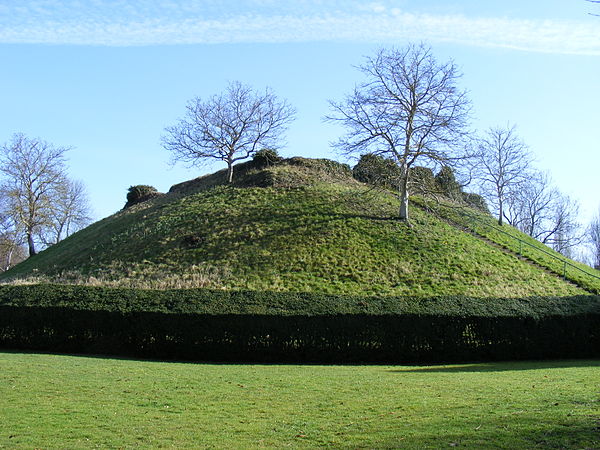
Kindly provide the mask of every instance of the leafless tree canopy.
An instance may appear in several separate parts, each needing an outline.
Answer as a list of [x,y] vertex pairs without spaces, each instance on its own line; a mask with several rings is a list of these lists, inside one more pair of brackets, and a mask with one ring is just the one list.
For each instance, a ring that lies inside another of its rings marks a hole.
[[353,155],[368,152],[390,158],[400,166],[399,188],[401,201],[400,220],[408,220],[408,195],[409,169],[418,161],[431,164],[448,165],[464,156],[464,141],[470,108],[470,103],[465,92],[458,89],[457,82],[461,76],[452,62],[440,64],[436,61],[429,48],[421,44],[399,49],[380,49],[374,57],[369,57],[360,68],[367,80],[359,85],[341,102],[329,102],[334,113],[325,120],[342,123],[348,132],[333,145],[346,155]]
[[68,148],[56,147],[42,141],[28,138],[21,134],[16,134],[11,142],[3,147],[0,165],[0,170],[5,176],[5,181],[3,185],[3,193],[9,200],[9,209],[17,222],[22,227],[26,237],[30,255],[36,254],[34,238],[37,231],[47,222],[52,203],[52,194],[55,188],[63,180],[64,155]]
[[14,218],[8,211],[9,199],[3,195],[0,198],[0,271],[5,271],[14,265],[24,260],[27,256],[22,233],[19,224],[15,222]]
[[40,231],[40,240],[46,245],[56,244],[66,237],[88,225],[91,222],[89,201],[87,195],[84,184],[81,181],[64,178],[61,183],[56,186],[53,195],[52,207],[49,213],[48,221]]
[[594,268],[600,270],[600,210],[592,221],[588,229],[588,236],[590,247],[592,254],[592,264]]
[[584,241],[584,234],[581,230],[581,226],[577,219],[579,214],[579,207],[578,203],[567,196],[559,193],[554,200],[552,212],[553,212],[549,222],[549,226],[541,241],[563,255],[570,258],[576,257],[573,252],[574,248],[579,245]]
[[0,233],[0,272],[6,271],[15,265],[27,258],[27,252],[24,246],[20,245],[14,238],[14,236]]
[[517,136],[515,127],[508,126],[504,127],[492,127],[479,139],[477,156],[475,160],[475,176],[480,185],[482,193],[486,199],[496,210],[499,225],[502,225],[505,215],[505,206],[511,196],[518,192],[521,186],[528,178],[532,159],[527,147]]
[[[31,256],[36,254],[36,242],[44,244],[49,231],[64,214],[58,211],[69,209],[67,222],[70,228],[76,221],[80,227],[89,221],[87,203],[84,199],[83,185],[78,187],[79,192],[75,201],[71,200],[65,205],[63,192],[71,190],[65,167],[65,154],[69,149],[65,147],[57,147],[38,139],[31,139],[22,134],[16,134],[8,144],[2,145],[0,159],[0,172],[3,176],[0,188],[3,200],[0,205],[1,214],[6,233],[10,233],[17,245],[25,243]],[[58,234],[57,239],[65,234]]]
[[174,161],[182,161],[196,166],[212,159],[226,162],[228,169],[228,181],[233,182],[233,164],[237,161],[247,159],[262,148],[277,149],[283,144],[282,137],[288,126],[295,116],[295,109],[285,101],[279,101],[269,88],[260,93],[238,82],[229,83],[227,91],[204,101],[198,97],[188,103],[186,115],[177,125],[166,128],[166,135],[162,138],[163,145],[172,155]]
[[560,193],[550,185],[549,177],[545,174],[533,172],[523,182],[519,183],[519,189],[515,189],[509,190],[506,200],[503,216],[509,224],[517,228],[521,231],[541,241],[546,230],[545,223],[549,220],[552,215],[552,207],[554,200]]
[[583,234],[581,230],[581,226],[577,221],[579,205],[552,185],[548,176],[531,170],[528,179],[519,184],[519,190],[511,190],[507,200],[504,216],[509,224],[515,227],[566,256],[571,257],[572,249],[583,241]]

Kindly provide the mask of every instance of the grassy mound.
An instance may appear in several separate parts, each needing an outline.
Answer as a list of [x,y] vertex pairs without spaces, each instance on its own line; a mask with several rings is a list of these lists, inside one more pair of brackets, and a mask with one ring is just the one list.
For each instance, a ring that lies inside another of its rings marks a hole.
[[236,166],[236,181],[232,187],[223,185],[224,171],[173,186],[168,194],[134,206],[96,223],[19,265],[0,278],[35,277],[52,281],[155,288],[202,287],[236,289],[321,292],[326,293],[372,295],[457,295],[507,297],[542,295],[579,295],[582,290],[520,260],[449,224],[435,215],[413,207],[411,227],[396,221],[398,204],[391,195],[371,190],[352,179],[348,167],[331,161],[293,158],[272,166],[258,168],[249,163]]

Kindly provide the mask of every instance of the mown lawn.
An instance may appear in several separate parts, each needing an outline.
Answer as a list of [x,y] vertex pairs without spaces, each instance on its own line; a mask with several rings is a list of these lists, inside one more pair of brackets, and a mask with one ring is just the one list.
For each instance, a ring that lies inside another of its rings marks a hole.
[[271,447],[435,448],[454,447],[487,448],[600,448],[600,361],[519,362],[437,366],[338,366],[193,364],[34,354],[0,353],[0,447],[47,448],[207,447],[228,448]]

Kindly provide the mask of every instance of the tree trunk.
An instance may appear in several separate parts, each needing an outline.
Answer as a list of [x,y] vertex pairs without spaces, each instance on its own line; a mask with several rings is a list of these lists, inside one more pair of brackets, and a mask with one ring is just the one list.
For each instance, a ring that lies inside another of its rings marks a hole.
[[3,271],[7,271],[9,270],[11,266],[13,250],[11,249],[10,248],[7,252],[5,264],[5,270]]
[[399,218],[402,221],[408,222],[409,218],[408,203],[409,205],[408,179],[408,170],[404,165],[401,169],[401,176],[399,190],[400,203]]
[[[61,240],[62,232],[64,227],[64,223],[60,223],[58,226],[57,233],[54,241],[53,244],[58,244]],[[67,230],[67,235],[65,236],[68,236],[68,232]]]
[[233,177],[233,163],[229,162],[228,163],[227,182],[230,183],[232,183]]
[[28,233],[27,236],[29,251],[29,255],[30,257],[36,255],[37,253],[35,249],[35,244],[34,242],[32,233]]
[[503,202],[501,198],[499,198],[499,212],[498,221],[498,225],[501,226],[503,225]]
[[400,220],[403,221],[408,222],[409,218],[408,209],[408,194],[405,190],[404,192],[401,192],[400,201]]

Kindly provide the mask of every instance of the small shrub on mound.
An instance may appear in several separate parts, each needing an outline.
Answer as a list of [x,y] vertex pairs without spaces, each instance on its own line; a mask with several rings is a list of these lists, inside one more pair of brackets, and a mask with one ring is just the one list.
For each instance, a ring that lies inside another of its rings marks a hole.
[[461,186],[457,181],[454,172],[451,167],[444,166],[440,171],[435,177],[435,181],[436,181],[439,187],[441,194],[445,197],[454,201],[462,201],[462,190]]
[[[409,168],[409,187],[410,193],[425,196],[440,194],[454,201],[460,201],[462,197],[462,190],[460,184],[456,181],[453,169],[444,166],[436,176],[430,168],[419,166]],[[368,153],[362,155],[352,171],[354,178],[359,181],[371,185],[394,190],[398,189],[401,174],[399,166],[391,159],[378,155]]]
[[411,194],[414,194],[426,196],[436,193],[439,189],[437,185],[435,177],[432,170],[426,167],[417,166],[410,169],[409,175],[410,189]]
[[472,193],[463,192],[462,197],[463,201],[469,206],[473,208],[477,209],[488,214],[490,213],[489,209],[485,200],[482,196],[478,194]]
[[359,181],[371,185],[389,188],[397,188],[398,184],[398,179],[400,175],[400,170],[393,160],[377,155],[370,153],[362,155],[352,171],[354,178]]
[[292,166],[300,166],[316,170],[328,175],[333,178],[340,178],[338,177],[348,178],[352,178],[352,171],[349,165],[328,159],[317,159],[298,157],[293,157],[283,161]]
[[252,160],[253,167],[257,169],[261,169],[272,166],[282,161],[283,158],[280,156],[276,150],[268,149],[262,149],[255,154]]
[[132,206],[143,202],[156,197],[160,195],[160,194],[155,187],[147,185],[138,185],[132,186],[128,189],[127,197],[127,202],[124,207],[124,210]]

